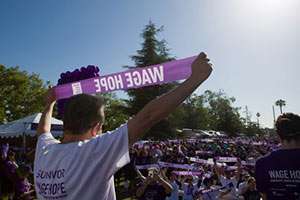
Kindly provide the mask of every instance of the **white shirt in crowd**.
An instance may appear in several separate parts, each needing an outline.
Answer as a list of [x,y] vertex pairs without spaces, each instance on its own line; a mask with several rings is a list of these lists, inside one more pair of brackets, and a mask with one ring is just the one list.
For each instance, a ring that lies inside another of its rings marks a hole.
[[193,197],[197,191],[198,190],[197,185],[198,184],[194,184],[190,185],[188,183],[184,183],[183,186],[183,190],[184,194],[183,199],[186,200],[191,200],[195,199]]
[[231,182],[233,186],[234,187],[229,194],[228,194],[225,196],[230,196],[230,198],[235,199],[233,198],[237,196],[237,183],[238,183],[235,177],[227,178],[226,177],[221,175],[220,178],[220,183],[221,183],[223,187],[229,185]]
[[54,138],[51,133],[45,133],[39,136],[36,148],[36,152],[34,166],[34,171],[35,187],[38,199],[45,199],[49,200],[56,199],[70,199],[74,200],[79,199],[85,199],[114,200],[116,199],[113,175],[118,169],[130,162],[128,147],[128,131],[127,124],[126,124],[111,132],[105,133],[88,140],[63,144]]
[[246,189],[248,184],[247,185],[247,181],[243,181],[245,182],[240,183],[238,189],[238,194],[241,195],[243,194]]
[[235,188],[237,188],[237,181],[235,177],[233,177],[229,178],[231,179],[227,178],[226,177],[221,175],[220,178],[220,184],[221,182],[222,186],[225,186],[231,183],[232,183]]

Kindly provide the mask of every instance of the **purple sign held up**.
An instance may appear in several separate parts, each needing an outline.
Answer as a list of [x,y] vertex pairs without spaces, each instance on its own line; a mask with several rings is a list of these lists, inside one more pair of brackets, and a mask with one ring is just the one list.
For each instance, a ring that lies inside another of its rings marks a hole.
[[190,176],[199,176],[203,174],[203,172],[197,171],[192,171],[194,172],[190,171],[174,171],[171,173],[177,174],[175,175]]
[[172,82],[188,78],[191,73],[191,66],[192,62],[196,59],[196,56],[192,56],[184,59],[176,60],[160,64],[139,68],[133,69],[118,73],[111,74],[103,76],[87,79],[81,81],[68,84],[60,85],[55,87],[55,92],[58,99],[62,99],[70,97],[77,94],[85,93],[89,94],[100,93],[104,93],[111,92],[117,90],[125,90],[135,88]]

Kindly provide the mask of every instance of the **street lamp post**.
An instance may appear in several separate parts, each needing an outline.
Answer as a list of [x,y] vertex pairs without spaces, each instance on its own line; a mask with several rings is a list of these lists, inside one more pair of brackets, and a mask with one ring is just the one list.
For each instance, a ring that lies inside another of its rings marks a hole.
[[272,108],[273,112],[273,123],[275,128],[276,116],[275,118],[276,114],[275,116],[275,109],[273,104]]

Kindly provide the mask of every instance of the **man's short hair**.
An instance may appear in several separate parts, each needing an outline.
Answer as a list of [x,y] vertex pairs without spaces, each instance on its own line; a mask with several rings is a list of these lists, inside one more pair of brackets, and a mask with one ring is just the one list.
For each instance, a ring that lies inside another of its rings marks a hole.
[[80,94],[71,97],[66,104],[64,112],[63,122],[64,130],[71,134],[78,135],[83,134],[87,131],[93,127],[98,123],[103,124],[104,122],[104,116],[101,110],[104,105],[104,102],[102,98],[98,96],[94,96],[86,94]]
[[294,140],[300,140],[300,116],[292,113],[285,113],[281,115],[280,115],[277,120],[275,125],[277,133],[282,140],[289,140],[287,141]]

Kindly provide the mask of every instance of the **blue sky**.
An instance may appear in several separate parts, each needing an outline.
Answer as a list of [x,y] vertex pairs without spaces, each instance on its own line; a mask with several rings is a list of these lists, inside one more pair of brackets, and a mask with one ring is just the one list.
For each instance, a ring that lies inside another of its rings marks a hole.
[[[300,85],[299,51],[300,47],[300,0],[190,0],[186,1],[180,0],[124,0],[120,1],[82,0],[6,0],[0,2],[0,63],[9,66],[19,66],[23,70],[40,74],[42,79],[50,80],[54,85],[62,72],[91,64],[100,65],[102,74],[122,71],[123,65],[134,65],[129,57],[140,47],[141,40],[140,34],[145,25],[151,20],[159,26],[164,24],[164,31],[158,36],[167,40],[172,55],[181,58],[195,55],[202,51],[207,52],[215,67],[213,74],[196,92],[200,94],[207,89],[216,91],[222,89],[229,95],[237,98],[235,105],[243,107],[247,105],[255,121],[255,112],[261,112],[260,122],[265,126],[272,126],[272,106],[277,99],[281,98],[287,100],[287,105],[283,110],[299,113]],[[280,110],[276,108],[277,115]],[[124,98],[124,93],[119,95]]]

